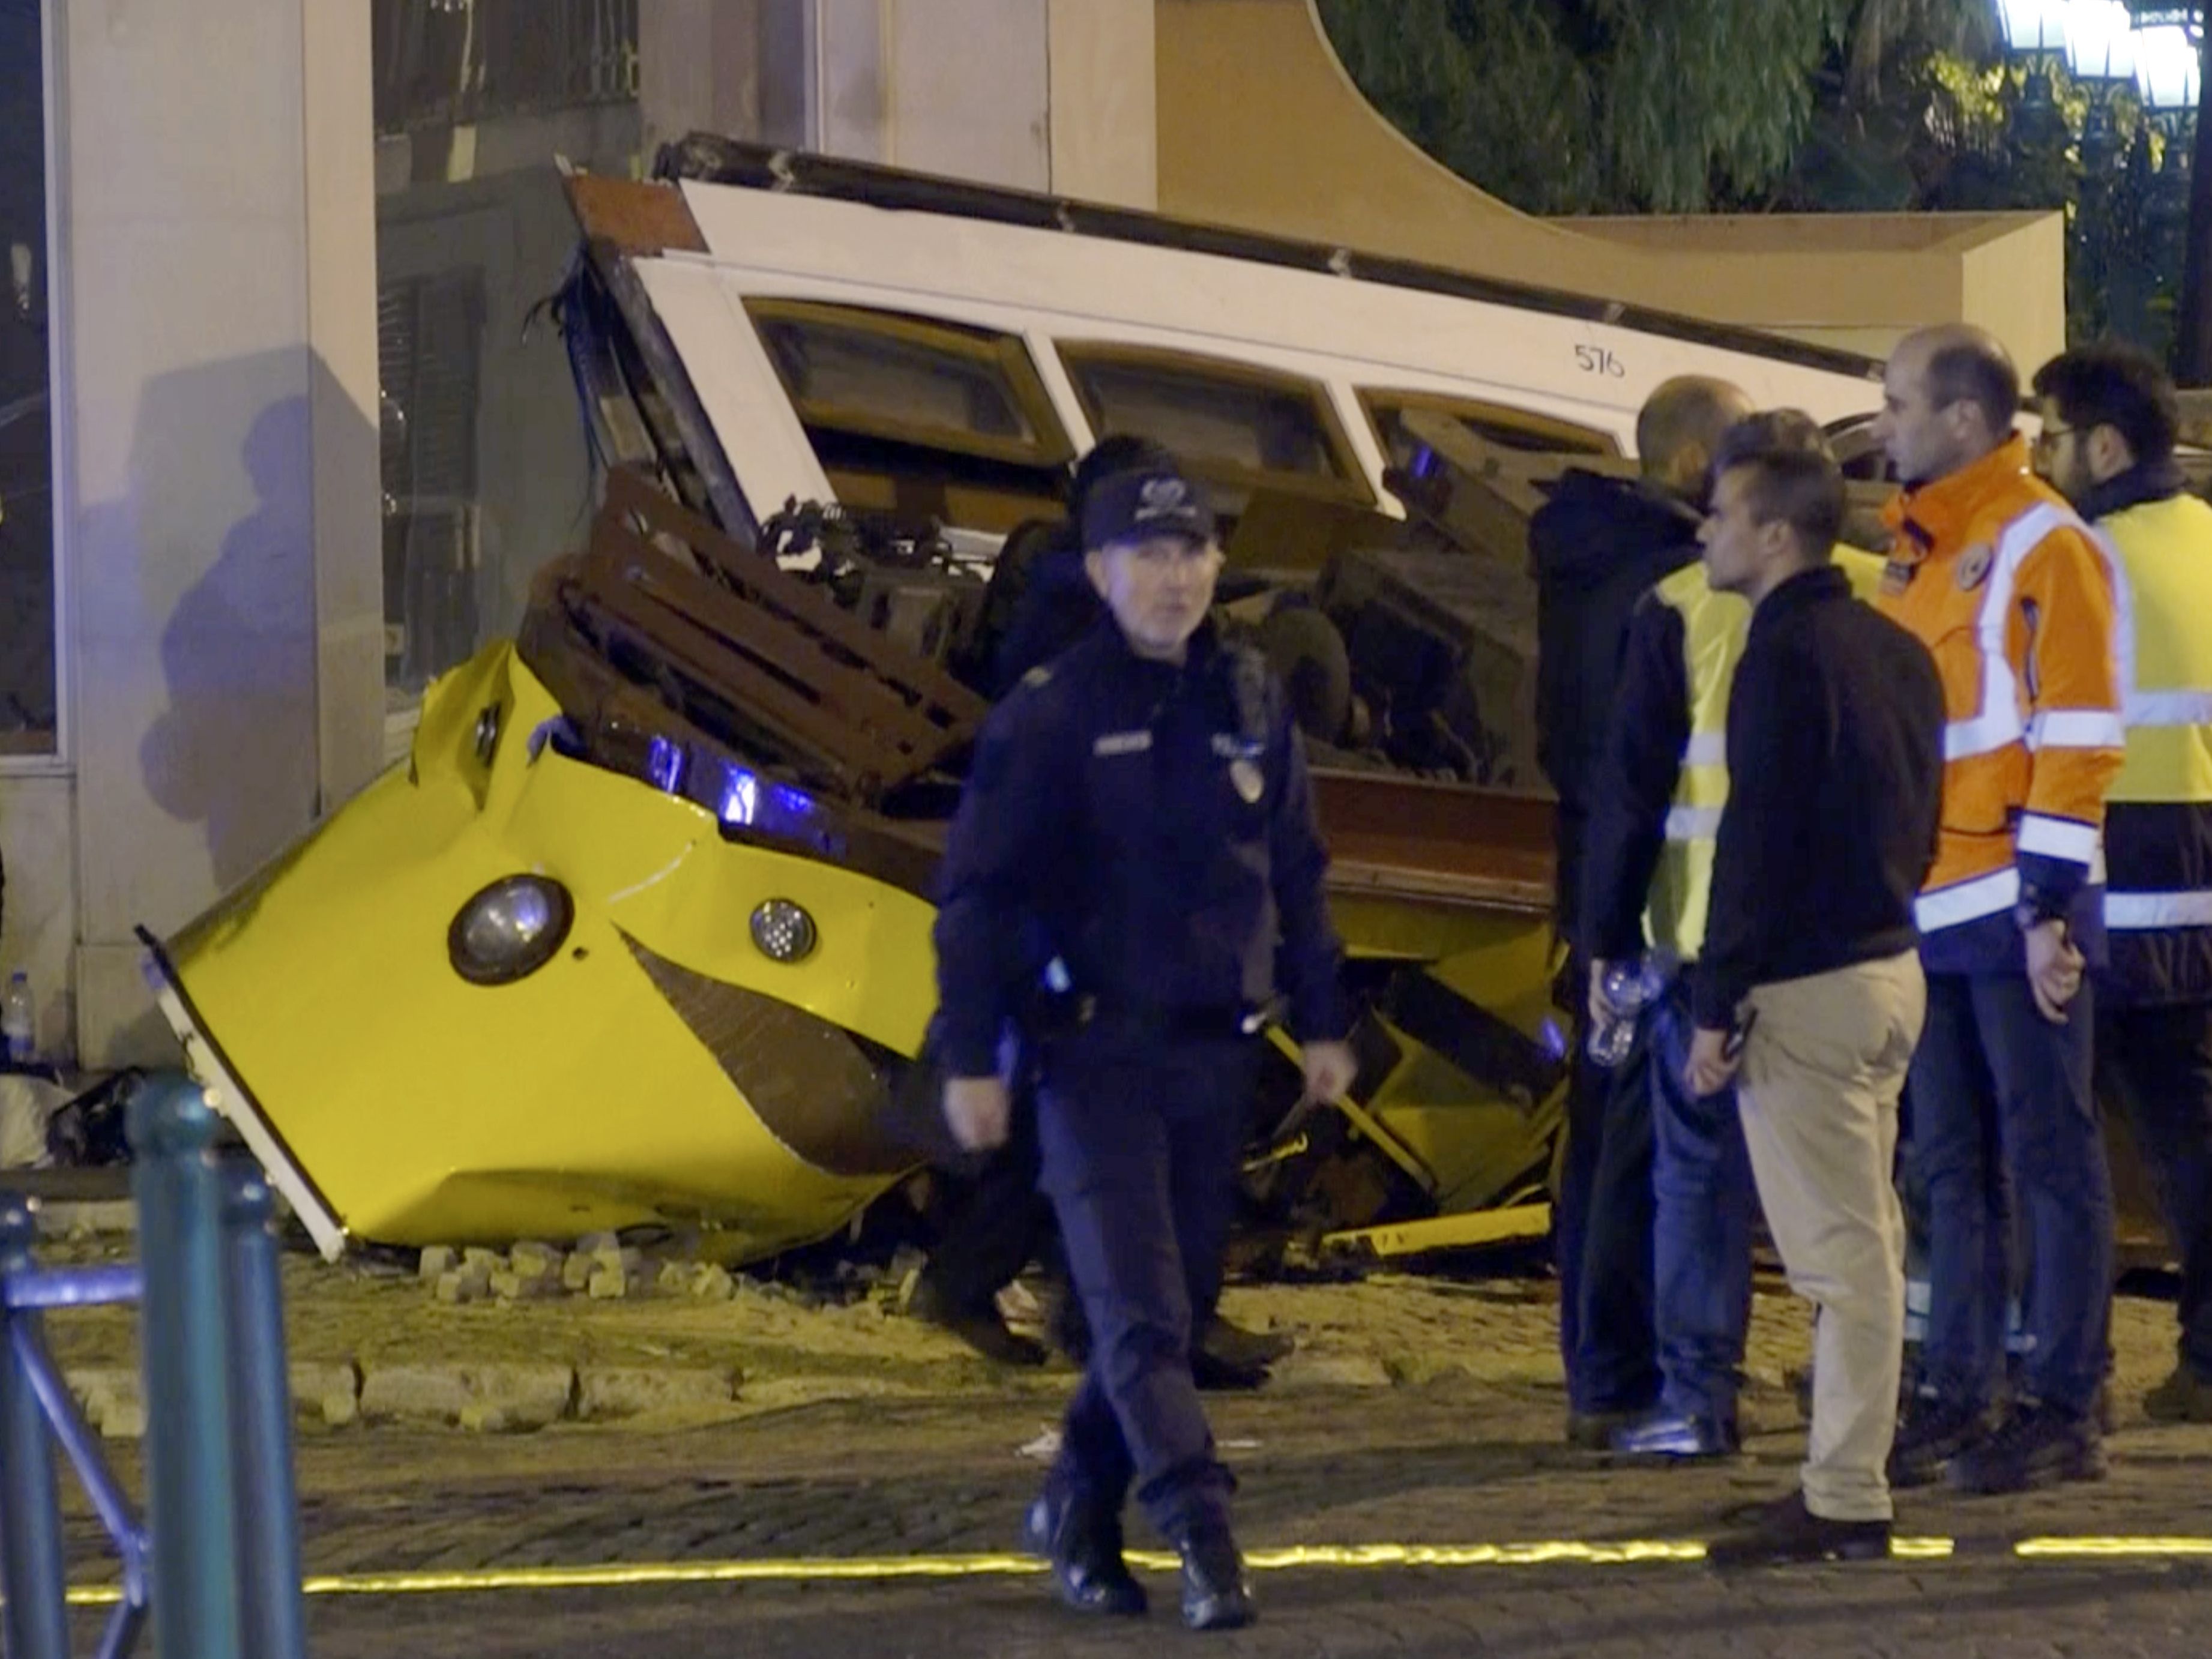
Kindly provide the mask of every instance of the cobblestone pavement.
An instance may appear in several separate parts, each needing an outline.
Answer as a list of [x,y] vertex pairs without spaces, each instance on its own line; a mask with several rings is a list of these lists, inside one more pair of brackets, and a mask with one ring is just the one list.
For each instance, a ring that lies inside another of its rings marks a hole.
[[[1042,1468],[1035,1451],[1070,1382],[1065,1372],[991,1381],[962,1364],[903,1376],[898,1395],[771,1394],[714,1413],[504,1436],[374,1427],[302,1433],[297,1449],[307,1565],[311,1575],[1004,1552]],[[2014,1545],[2040,1536],[2179,1534],[2212,1540],[2212,1427],[2153,1427],[2134,1403],[2171,1354],[2171,1309],[2136,1303],[2122,1312],[2120,1419],[2108,1481],[1993,1500],[1911,1493],[1900,1499],[1900,1533],[1956,1540],[1954,1558],[1721,1579],[1697,1563],[1389,1570],[1293,1565],[1262,1576],[1263,1625],[1212,1644],[1222,1652],[1317,1655],[1934,1654],[2000,1656],[2200,1654],[2212,1605],[2212,1558],[2076,1562],[2018,1558]],[[1803,1440],[1778,1372],[1802,1333],[1765,1299],[1743,1460],[1680,1470],[1623,1466],[1560,1444],[1561,1395],[1542,1356],[1543,1317],[1500,1291],[1404,1286],[1407,1306],[1468,1325],[1497,1322],[1497,1353],[1440,1364],[1405,1307],[1386,1364],[1349,1334],[1370,1327],[1321,1296],[1299,1322],[1308,1362],[1259,1394],[1211,1397],[1215,1430],[1240,1477],[1240,1528],[1255,1551],[1304,1544],[1604,1542],[1698,1540],[1729,1505],[1788,1491]],[[1036,1577],[999,1575],[931,1582],[790,1583],[313,1598],[310,1610],[316,1659],[403,1654],[459,1659],[516,1655],[1088,1654],[1181,1636],[1169,1604],[1142,1627],[1092,1628],[1059,1613]],[[106,1575],[96,1530],[79,1509],[70,1524],[80,1583]],[[135,1447],[112,1448],[127,1486],[140,1488]],[[788,1365],[827,1372],[799,1334]],[[1172,1604],[1172,1578],[1152,1575],[1156,1599]]]

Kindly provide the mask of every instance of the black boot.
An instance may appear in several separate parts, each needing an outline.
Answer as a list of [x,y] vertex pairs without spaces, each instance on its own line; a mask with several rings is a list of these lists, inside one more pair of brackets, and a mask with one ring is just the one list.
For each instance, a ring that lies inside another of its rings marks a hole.
[[1044,1364],[1049,1356],[1043,1344],[1009,1329],[993,1303],[965,1305],[947,1293],[925,1270],[916,1280],[906,1310],[910,1316],[939,1327],[987,1358],[1008,1366],[1031,1367]]
[[1024,1549],[1049,1561],[1055,1593],[1063,1602],[1078,1612],[1111,1616],[1141,1616],[1148,1610],[1146,1594],[1130,1573],[1123,1556],[1123,1538],[1119,1518],[1089,1508],[1070,1493],[1049,1488],[1030,1505],[1021,1533]]
[[1194,1533],[1179,1542],[1182,1566],[1182,1608],[1184,1625],[1194,1631],[1236,1629],[1252,1624],[1257,1615],[1244,1576],[1242,1561],[1233,1539],[1225,1530]]

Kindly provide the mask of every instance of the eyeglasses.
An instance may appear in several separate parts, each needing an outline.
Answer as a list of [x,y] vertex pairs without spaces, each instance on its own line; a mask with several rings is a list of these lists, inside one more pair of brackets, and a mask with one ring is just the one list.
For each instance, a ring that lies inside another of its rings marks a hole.
[[2060,440],[2077,433],[2081,428],[2046,425],[2038,433],[2033,446],[2037,451],[2049,451],[2056,448]]

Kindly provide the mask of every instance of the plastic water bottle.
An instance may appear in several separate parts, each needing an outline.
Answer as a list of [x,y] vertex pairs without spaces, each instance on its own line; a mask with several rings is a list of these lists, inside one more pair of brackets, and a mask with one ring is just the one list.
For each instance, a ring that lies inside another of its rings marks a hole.
[[27,975],[22,969],[12,973],[6,989],[3,1006],[0,1006],[0,1033],[4,1033],[9,1063],[19,1066],[28,1066],[35,1060],[35,1008]]
[[1600,1066],[1614,1066],[1625,1061],[1633,1048],[1638,1015],[1662,993],[1668,979],[1666,966],[1654,952],[1608,964],[1601,982],[1602,997],[1612,1013],[1593,1027],[1587,1048],[1590,1058]]

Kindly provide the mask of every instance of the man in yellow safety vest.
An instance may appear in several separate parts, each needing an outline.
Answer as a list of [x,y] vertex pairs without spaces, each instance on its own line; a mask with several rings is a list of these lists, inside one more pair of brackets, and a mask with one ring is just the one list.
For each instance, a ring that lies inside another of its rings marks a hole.
[[2110,953],[2095,1011],[2095,1072],[2100,1092],[2122,1108],[2157,1173],[2182,1273],[2178,1365],[2144,1402],[2154,1419],[2212,1421],[2212,507],[2189,492],[2173,459],[2177,404],[2172,383],[2153,360],[2125,346],[2097,346],[2070,351],[2046,363],[2033,380],[2044,420],[2035,453],[2037,468],[2117,548],[2128,582],[2119,633],[2126,734],[2125,765],[2109,792],[2105,837],[2108,877],[2105,915]]

